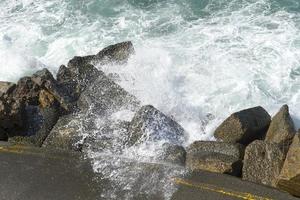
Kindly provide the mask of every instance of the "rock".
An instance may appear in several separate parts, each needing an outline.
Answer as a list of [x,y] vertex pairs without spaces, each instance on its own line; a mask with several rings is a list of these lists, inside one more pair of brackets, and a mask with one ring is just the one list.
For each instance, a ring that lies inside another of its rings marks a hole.
[[245,152],[243,170],[243,179],[246,180],[275,187],[279,174],[284,162],[285,156],[283,151],[278,144],[269,143],[264,141],[256,140],[247,146]]
[[95,114],[108,118],[112,114],[121,110],[128,110],[134,112],[140,107],[140,102],[134,96],[130,94],[126,91],[120,86],[107,77],[102,71],[99,71],[98,78],[89,86],[85,90],[80,96],[78,102],[78,106],[81,111],[86,112],[89,110]]
[[283,147],[286,153],[291,143],[296,132],[293,121],[289,113],[289,109],[287,105],[283,105],[285,106],[282,106],[279,112],[273,117],[269,128],[266,135],[265,141],[274,143],[278,144]]
[[102,65],[110,63],[124,64],[128,59],[130,55],[134,52],[133,44],[129,41],[125,42],[124,42],[112,45],[109,46],[100,51],[98,54],[94,55],[82,56],[84,57],[76,56],[68,62],[68,67],[72,68],[73,66],[77,66],[89,64],[98,65]]
[[60,104],[60,106],[66,110],[66,111],[70,111],[72,109],[70,104],[71,100],[64,88],[60,87],[59,86],[57,81],[55,80],[50,71],[45,68],[42,70],[38,71],[32,75],[31,80],[36,84],[42,89],[43,89],[53,96]]
[[294,195],[298,197],[300,197],[300,136],[299,131],[294,137],[292,144],[291,144],[288,152],[282,169],[280,174],[278,184],[277,182],[277,187]]
[[164,143],[162,147],[162,152],[158,159],[162,161],[170,163],[184,166],[185,164],[186,156],[186,152],[184,148],[185,147],[179,146],[181,145],[176,145],[168,143]]
[[8,134],[4,129],[0,127],[0,141],[4,141],[8,139]]
[[196,141],[190,145],[187,150],[186,165],[190,170],[195,171],[204,170],[212,172],[229,174],[237,176],[241,175],[242,164],[242,160],[244,155],[244,148],[242,145],[222,142],[206,141]]
[[0,97],[5,97],[5,98],[9,96],[15,88],[16,86],[16,84],[10,82],[6,82],[0,81]]
[[100,73],[93,65],[87,64],[81,64],[75,65],[75,64],[68,68],[63,65],[62,66],[61,65],[57,74],[57,80],[60,87],[65,89],[66,93],[71,97],[71,101],[74,102],[78,99],[80,95],[85,89],[88,86],[95,81],[97,77],[99,77]]
[[119,153],[123,150],[124,146],[126,143],[126,138],[128,134],[128,132],[129,122],[125,121],[117,120],[104,120],[99,126],[98,124],[99,129],[95,128],[92,128],[93,132],[87,136],[87,137],[84,142],[83,149],[84,152],[92,151],[95,152],[100,152]]
[[6,132],[7,137],[9,137],[21,134],[24,126],[24,120],[25,116],[24,114],[25,110],[24,109],[24,105],[23,101],[16,100],[12,98],[1,99],[0,97],[0,127],[2,130],[2,135],[4,140],[6,139],[5,134]]
[[60,117],[58,121],[53,128],[48,136],[45,140],[42,146],[45,147],[50,147],[68,150],[80,151],[82,150],[83,136],[81,131],[82,129],[82,125],[80,119],[75,117],[74,115],[66,115],[61,117]]
[[155,141],[164,140],[170,143],[177,144],[182,144],[185,139],[185,130],[175,121],[158,110],[151,105],[147,105],[142,107],[135,115],[130,124],[129,129],[129,133],[128,146],[147,141]]
[[25,103],[31,105],[38,105],[38,102],[39,92],[41,88],[34,82],[32,81],[31,77],[22,77],[18,82],[14,91],[13,92],[13,98],[17,99],[21,99],[24,100]]
[[218,127],[214,133],[214,137],[225,142],[230,142],[234,143],[237,142],[246,145],[257,139],[262,139],[264,138],[268,128],[271,121],[271,117],[270,116],[265,109],[259,106],[260,107],[255,107],[244,110],[234,113],[229,117]]

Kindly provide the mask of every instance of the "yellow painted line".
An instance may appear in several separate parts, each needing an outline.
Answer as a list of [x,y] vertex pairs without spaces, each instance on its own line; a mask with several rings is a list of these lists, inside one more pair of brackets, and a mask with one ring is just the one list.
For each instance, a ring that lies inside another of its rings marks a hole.
[[[18,145],[15,145],[11,146],[4,146],[6,147],[0,146],[0,154],[1,152],[6,153],[11,153],[18,154],[29,155],[44,156],[48,158],[57,159],[65,159],[65,157],[59,156],[53,156],[48,155],[44,152],[36,152],[33,150],[38,150],[38,148],[31,147]],[[45,156],[46,155],[48,156]]]
[[208,184],[200,183],[195,183],[191,181],[179,178],[175,178],[174,180],[176,184],[181,185],[182,185],[199,189],[206,190],[218,193],[225,195],[230,196],[241,199],[248,200],[271,200],[273,199],[269,198],[259,196],[249,193],[240,192],[231,190],[229,189],[216,186]]

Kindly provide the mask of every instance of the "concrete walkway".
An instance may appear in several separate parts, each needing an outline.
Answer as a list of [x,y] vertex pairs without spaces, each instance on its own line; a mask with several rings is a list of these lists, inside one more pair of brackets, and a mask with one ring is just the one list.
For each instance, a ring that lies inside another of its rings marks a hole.
[[[109,182],[105,181],[94,174],[91,168],[88,160],[84,160],[79,153],[63,152],[63,151],[17,146],[10,146],[3,143],[0,146],[0,199],[4,200],[96,200],[101,199],[102,190],[109,187]],[[276,199],[281,200],[298,199],[275,189],[243,181],[234,177],[206,172],[201,172],[197,174],[190,174],[183,178],[174,177],[173,181],[178,185],[178,189],[173,195],[172,200],[209,200],[220,199],[229,200],[236,199],[259,200],[265,200]]]

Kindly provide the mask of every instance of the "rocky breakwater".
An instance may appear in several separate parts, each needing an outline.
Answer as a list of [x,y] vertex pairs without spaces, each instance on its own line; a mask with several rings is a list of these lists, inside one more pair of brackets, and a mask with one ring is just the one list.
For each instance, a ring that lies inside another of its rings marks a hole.
[[117,83],[102,71],[95,67],[112,63],[122,66],[135,51],[131,42],[124,42],[106,47],[97,54],[80,57],[76,56],[65,65],[60,66],[56,78],[46,69],[41,70],[30,76],[21,78],[17,83],[0,82],[0,139],[16,144],[31,145],[46,148],[55,148],[86,153],[93,152],[99,152],[119,154],[125,149],[147,143],[157,143],[161,146],[157,159],[161,162],[184,166],[195,174],[202,170],[232,175],[246,180],[279,188],[300,197],[300,179],[299,134],[295,135],[295,130],[293,122],[289,114],[288,106],[284,105],[273,118],[261,107],[254,107],[234,113],[227,118],[216,130],[214,134],[217,141],[196,141],[187,147],[183,147],[188,136],[186,132],[173,118],[168,116],[151,105],[143,105],[136,97],[125,90]]

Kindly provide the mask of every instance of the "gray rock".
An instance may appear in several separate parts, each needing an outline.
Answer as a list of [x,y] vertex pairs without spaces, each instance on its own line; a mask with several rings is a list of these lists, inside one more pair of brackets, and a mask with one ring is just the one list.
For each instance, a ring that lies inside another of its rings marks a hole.
[[31,105],[38,105],[38,102],[39,92],[41,88],[34,82],[32,81],[31,77],[24,77],[20,79],[17,84],[16,87],[13,92],[13,98],[19,100],[24,100],[25,103]]
[[129,41],[125,41],[127,42],[122,42],[117,44],[111,45],[105,48],[98,53],[98,54],[94,55],[82,56],[84,57],[77,56],[70,60],[68,64],[68,67],[72,68],[74,66],[89,64],[98,65],[102,65],[110,63],[124,64],[128,59],[131,54],[134,53],[134,49],[132,43]]
[[158,110],[151,105],[147,105],[142,107],[135,115],[130,124],[129,133],[128,146],[147,141],[153,141],[164,140],[170,143],[176,144],[180,144],[184,142],[186,133],[184,129],[175,121]]
[[277,183],[277,187],[294,195],[298,197],[300,197],[300,137],[299,130],[296,136],[295,134],[292,144],[291,144],[288,152],[282,169]]
[[4,97],[5,98],[9,96],[15,88],[16,86],[16,84],[10,82],[6,82],[0,81],[0,97]]
[[285,155],[281,148],[277,144],[269,143],[264,141],[256,140],[247,146],[245,152],[243,170],[243,179],[249,181],[267,185],[273,186],[275,187],[281,169],[285,158]]
[[12,98],[0,98],[0,127],[2,130],[2,134],[4,141],[6,138],[4,133],[6,133],[7,137],[11,137],[17,135],[22,135],[23,133],[22,132],[24,125],[25,114],[24,105],[23,101],[16,100]]
[[89,110],[95,114],[108,117],[110,115],[118,111],[123,110],[129,110],[133,112],[137,110],[140,106],[140,102],[134,96],[130,94],[126,91],[120,86],[107,77],[102,71],[99,71],[98,78],[89,86],[85,90],[80,96],[78,102],[78,106],[81,111],[86,112]]
[[73,115],[66,115],[61,117],[60,117],[58,121],[53,128],[48,136],[43,143],[42,147],[49,147],[68,150],[81,151],[82,149],[83,138],[82,131],[82,124],[79,118],[78,118]]
[[70,103],[71,103],[71,99],[68,94],[64,88],[59,86],[58,82],[55,80],[50,71],[45,68],[42,70],[38,71],[32,75],[31,80],[36,84],[42,89],[46,90],[49,93],[59,102],[61,107],[67,111],[69,111],[72,109]]
[[176,145],[168,143],[164,143],[162,147],[162,151],[159,156],[158,159],[160,160],[168,163],[180,165],[184,166],[185,164],[186,156],[186,152],[184,148],[185,147],[179,146],[181,145]]
[[240,176],[242,167],[242,161],[244,154],[244,148],[242,145],[222,142],[206,141],[196,141],[189,146],[187,150],[186,165],[189,169],[193,171],[204,170],[219,173],[232,174],[230,175]]
[[260,107],[255,107],[244,110],[234,113],[229,117],[218,127],[214,133],[214,137],[225,142],[233,142],[233,143],[237,142],[246,145],[257,139],[262,139],[264,138],[271,121],[271,117],[270,116],[265,109],[259,106]]
[[285,106],[282,106],[278,113],[272,118],[272,121],[266,135],[265,141],[278,144],[283,147],[283,149],[287,152],[291,143],[296,132],[293,121],[289,113],[289,109],[287,105],[283,105]]
[[85,89],[88,86],[95,81],[95,79],[99,76],[100,72],[92,65],[88,64],[79,64],[75,65],[72,65],[68,68],[63,65],[62,66],[61,65],[57,74],[57,79],[59,87],[64,88],[67,94],[71,97],[71,101],[74,102],[78,99],[80,95]]

